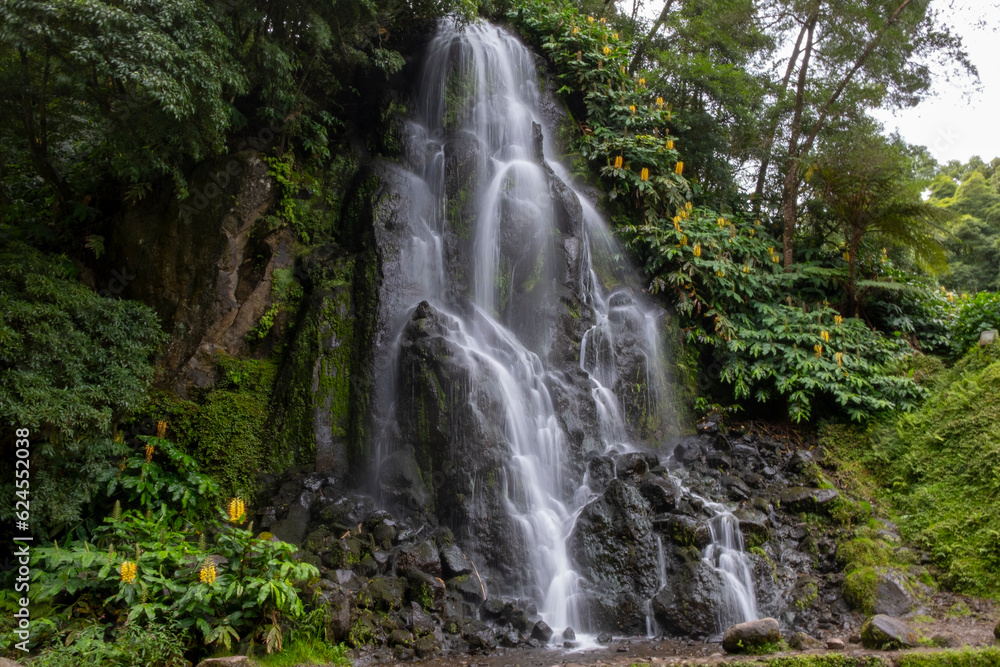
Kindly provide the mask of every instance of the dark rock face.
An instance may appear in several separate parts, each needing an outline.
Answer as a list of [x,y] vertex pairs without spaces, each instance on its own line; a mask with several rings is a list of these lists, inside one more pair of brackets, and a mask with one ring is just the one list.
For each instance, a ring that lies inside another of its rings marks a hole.
[[692,637],[696,639],[703,639],[716,632],[718,601],[721,597],[723,583],[720,576],[713,570],[700,561],[697,551],[689,548],[682,551],[687,558],[666,586],[659,591],[652,600],[652,608],[657,622],[664,631],[671,635]]
[[722,643],[724,650],[729,654],[751,652],[766,645],[779,643],[782,638],[778,620],[771,618],[766,618],[734,625],[728,628],[724,633]]
[[252,234],[258,220],[274,202],[276,190],[261,156],[254,151],[245,151],[204,163],[189,178],[190,199],[178,202],[171,188],[160,188],[126,212],[123,224],[117,225],[108,243],[107,265],[116,269],[106,280],[108,292],[140,300],[155,308],[162,321],[173,324],[174,332],[161,360],[165,383],[183,396],[192,388],[208,386],[215,381],[215,354],[220,351],[235,357],[247,352],[246,336],[270,307],[273,270],[291,268],[294,262],[293,237],[287,229],[260,236]]
[[865,623],[861,629],[862,644],[868,649],[887,650],[918,647],[920,636],[917,632],[898,619],[884,615],[876,615]]
[[782,506],[795,511],[819,513],[829,512],[830,505],[840,494],[834,489],[819,489],[800,487],[792,487],[781,492],[780,499]]
[[[657,577],[657,553],[649,515],[649,506],[636,487],[615,478],[600,498],[592,502],[581,512],[568,544],[580,572],[592,586],[590,596],[593,614],[598,620],[599,627],[632,627],[636,625],[633,594],[644,600],[652,596],[658,586]],[[640,602],[639,613],[644,618]]]

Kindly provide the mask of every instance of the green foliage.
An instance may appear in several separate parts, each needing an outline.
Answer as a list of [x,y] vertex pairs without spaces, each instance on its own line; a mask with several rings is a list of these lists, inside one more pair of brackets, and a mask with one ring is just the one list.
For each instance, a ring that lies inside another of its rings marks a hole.
[[[151,357],[164,338],[153,310],[141,304],[103,297],[75,280],[75,267],[65,258],[45,255],[19,242],[0,245],[0,418],[4,423],[30,429],[33,454],[32,490],[34,503],[32,528],[45,536],[79,523],[96,492],[117,472],[108,459],[122,453],[114,444],[112,435],[117,425],[143,404],[153,373]],[[6,521],[14,503],[4,502],[0,515]],[[4,484],[3,496],[9,499],[13,484]]]
[[824,654],[782,656],[770,658],[760,658],[750,661],[738,661],[727,663],[735,667],[890,667],[890,663],[879,656],[851,656],[838,653],[826,653]]
[[313,665],[346,667],[351,664],[346,647],[340,643],[336,645],[324,640],[314,639],[291,640],[280,653],[274,653],[256,656],[255,661],[262,667],[297,667]]
[[58,644],[42,652],[31,664],[40,667],[77,667],[85,664],[91,667],[185,667],[188,663],[184,658],[185,636],[168,626],[150,622],[136,622],[113,630],[113,641],[107,641],[108,630],[104,625],[98,624],[89,625],[78,631],[69,644]]
[[560,87],[559,92],[567,96],[571,105],[579,110],[580,121],[586,124],[586,129],[578,141],[579,152],[604,179],[611,199],[623,197],[636,208],[651,207],[666,213],[682,206],[689,196],[688,184],[682,175],[683,167],[669,134],[672,112],[648,87],[644,78],[630,75],[628,69],[629,47],[605,21],[583,16],[571,3],[528,0],[508,12],[508,17],[523,32],[550,55]]
[[281,619],[301,617],[304,608],[295,585],[319,574],[313,566],[293,560],[294,546],[272,539],[255,539],[251,533],[220,512],[220,518],[202,523],[191,523],[166,503],[154,502],[158,510],[114,512],[89,538],[33,549],[32,603],[52,605],[54,611],[33,628],[32,643],[48,643],[71,629],[76,614],[89,611],[128,627],[140,623],[162,624],[180,637],[198,633],[204,643],[224,646],[227,650],[242,640],[263,643],[269,652],[282,647]]
[[901,655],[898,660],[898,667],[997,667],[1000,663],[1000,648],[995,647],[977,648],[978,649],[969,648],[957,650],[934,652],[912,652]]
[[157,395],[147,410],[147,415],[166,421],[182,451],[193,459],[218,482],[221,497],[238,496],[252,500],[256,485],[256,477],[259,470],[269,469],[272,445],[266,433],[266,425],[269,413],[269,399],[277,369],[274,361],[249,359],[245,360],[219,355],[217,359],[218,381],[196,400],[182,400],[170,395]]
[[973,346],[978,344],[981,332],[985,330],[1000,330],[1000,293],[981,292],[971,297],[965,296],[960,299],[958,311],[952,329],[953,351],[958,354],[966,352]]
[[[930,556],[938,571],[939,581],[953,591],[993,597],[1000,588],[1000,518],[994,510],[994,499],[1000,491],[998,477],[984,472],[994,470],[1000,451],[1000,401],[995,388],[1000,385],[1000,345],[973,350],[952,368],[925,383],[931,390],[925,403],[916,410],[882,426],[851,435],[839,430],[826,429],[821,442],[838,460],[860,468],[859,475],[869,475],[875,491],[895,506],[902,535]],[[877,559],[866,558],[867,564],[876,565]],[[856,553],[865,554],[859,544]]]

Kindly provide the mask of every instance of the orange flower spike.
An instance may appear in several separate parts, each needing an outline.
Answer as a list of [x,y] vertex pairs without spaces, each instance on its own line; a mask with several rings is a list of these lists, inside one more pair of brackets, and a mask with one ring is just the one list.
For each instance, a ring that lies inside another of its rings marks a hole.
[[675,173],[678,175],[682,175],[683,172],[684,164],[682,161],[678,161],[675,166]]

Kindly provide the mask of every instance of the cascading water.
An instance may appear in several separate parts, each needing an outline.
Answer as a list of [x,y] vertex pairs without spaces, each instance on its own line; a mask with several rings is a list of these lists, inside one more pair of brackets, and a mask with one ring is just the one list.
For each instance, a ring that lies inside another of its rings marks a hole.
[[[376,404],[378,475],[387,494],[401,483],[419,485],[401,459],[413,458],[445,480],[414,495],[431,497],[439,518],[495,565],[502,592],[534,598],[544,619],[554,628],[589,628],[579,577],[566,544],[581,511],[594,497],[577,459],[585,450],[597,454],[633,452],[628,410],[652,417],[668,399],[659,351],[657,321],[663,314],[635,296],[628,273],[598,266],[620,253],[604,221],[585,197],[573,190],[546,137],[553,135],[542,109],[534,58],[513,36],[494,26],[443,21],[429,46],[415,96],[417,109],[407,124],[407,165],[390,167],[403,214],[384,232],[396,248],[386,262],[394,287],[383,299],[390,353],[380,365]],[[597,443],[567,431],[566,407],[575,386],[597,421]],[[561,358],[554,339],[568,309],[575,319],[593,324],[580,331],[578,359]],[[733,552],[741,548],[727,523],[713,524],[713,567],[729,572]],[[643,387],[639,409],[624,400],[622,386]],[[733,571],[730,579],[746,587],[748,572]],[[658,586],[666,583],[661,543]]]

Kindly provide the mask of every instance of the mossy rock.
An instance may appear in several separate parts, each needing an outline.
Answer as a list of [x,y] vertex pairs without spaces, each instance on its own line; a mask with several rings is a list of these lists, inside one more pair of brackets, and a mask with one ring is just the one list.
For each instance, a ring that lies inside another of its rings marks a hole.
[[860,632],[863,646],[868,649],[879,650],[894,650],[906,648],[914,648],[920,646],[920,634],[901,621],[892,617],[884,615],[876,615],[863,624]]
[[397,611],[401,608],[405,598],[407,587],[405,580],[397,577],[385,576],[387,577],[376,577],[368,583],[366,589],[373,609],[381,611]]

